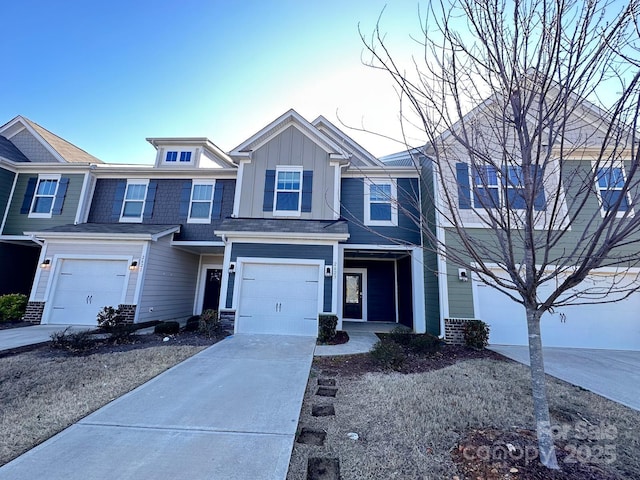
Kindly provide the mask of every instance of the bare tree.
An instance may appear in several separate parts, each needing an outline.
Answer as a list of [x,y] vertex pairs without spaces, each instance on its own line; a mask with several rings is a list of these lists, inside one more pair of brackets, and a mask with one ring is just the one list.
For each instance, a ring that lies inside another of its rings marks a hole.
[[[426,135],[426,151],[436,176],[435,208],[439,222],[420,219],[430,247],[452,264],[469,269],[474,276],[525,307],[528,332],[532,391],[541,462],[549,468],[558,468],[553,442],[545,382],[540,323],[541,315],[563,305],[620,301],[639,289],[640,283],[627,274],[640,263],[640,215],[633,215],[640,202],[637,125],[639,104],[638,2],[538,0],[453,0],[449,3],[431,4],[425,18],[421,18],[423,54],[406,71],[390,50],[378,24],[371,37],[360,34],[371,57],[369,64],[390,73],[400,94],[403,128],[417,128]],[[617,271],[605,288],[591,281],[595,270],[606,267]]]

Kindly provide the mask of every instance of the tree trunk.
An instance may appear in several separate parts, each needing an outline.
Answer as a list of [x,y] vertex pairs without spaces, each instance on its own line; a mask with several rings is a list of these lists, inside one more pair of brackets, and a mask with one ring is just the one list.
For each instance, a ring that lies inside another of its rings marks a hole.
[[559,469],[555,451],[551,429],[550,416],[547,396],[540,327],[540,321],[541,313],[533,309],[527,308],[527,318],[529,342],[530,367],[533,399],[534,412],[538,442],[540,460],[542,464],[551,469]]

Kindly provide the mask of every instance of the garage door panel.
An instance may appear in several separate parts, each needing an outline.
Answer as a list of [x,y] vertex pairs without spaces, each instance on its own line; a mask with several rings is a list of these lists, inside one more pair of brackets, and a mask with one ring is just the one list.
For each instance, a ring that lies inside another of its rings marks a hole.
[[239,299],[237,332],[242,333],[265,333],[274,334],[317,335],[318,300],[319,296],[319,265],[275,264],[259,264],[245,263],[242,268],[242,280],[239,289]]
[[[541,317],[541,332],[543,345],[551,347],[591,348],[630,350],[640,350],[640,294],[636,293],[628,298],[615,303],[574,305],[556,308],[553,313],[547,312]],[[475,279],[478,311],[476,316],[490,325],[490,340],[491,344],[528,345],[525,308],[509,299],[505,295]],[[586,286],[595,294],[606,294],[613,280],[612,276],[597,275],[587,280]],[[540,298],[546,298],[554,285],[544,285],[540,291]],[[630,284],[634,281],[635,276],[630,276],[622,281]],[[617,298],[608,294],[607,298]]]

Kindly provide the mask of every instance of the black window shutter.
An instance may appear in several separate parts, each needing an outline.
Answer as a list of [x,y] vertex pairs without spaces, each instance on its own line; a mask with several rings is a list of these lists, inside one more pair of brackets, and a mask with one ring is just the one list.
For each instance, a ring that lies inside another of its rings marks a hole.
[[62,209],[64,201],[67,191],[69,181],[69,177],[62,177],[59,182],[52,210],[52,215],[59,215],[62,213]]
[[263,204],[263,211],[272,211],[273,209],[274,193],[275,189],[276,171],[274,170],[266,170]]
[[179,215],[182,220],[186,220],[188,218],[189,210],[191,195],[192,181],[185,181],[183,185],[181,192],[180,201],[180,206]]
[[153,212],[154,206],[157,187],[157,180],[151,180],[148,185],[143,215],[143,219],[147,220],[151,219]]
[[119,180],[116,187],[113,203],[112,210],[112,221],[119,221],[125,194],[127,184],[126,180]]
[[534,185],[535,185],[537,191],[534,200],[534,210],[541,211],[546,209],[546,201],[544,185],[544,176],[543,178],[544,170],[540,167],[534,167],[534,171],[536,172]]
[[301,212],[312,212],[312,193],[313,175],[313,171],[306,170],[303,172],[302,193],[302,197]]
[[456,163],[456,174],[457,178],[459,203],[459,208],[464,209],[471,209],[471,195],[469,179],[469,171],[468,164],[464,163]]
[[224,184],[220,181],[216,181],[214,191],[213,198],[212,215],[211,213],[212,218],[217,219],[221,218],[221,214],[222,202],[223,198]]
[[29,177],[28,181],[20,212],[22,214],[29,214],[30,210],[37,183],[37,177]]

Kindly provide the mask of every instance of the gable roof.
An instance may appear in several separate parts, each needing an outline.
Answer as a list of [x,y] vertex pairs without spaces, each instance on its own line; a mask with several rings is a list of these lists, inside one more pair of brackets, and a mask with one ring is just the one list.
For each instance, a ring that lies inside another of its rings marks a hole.
[[29,162],[29,160],[14,144],[4,137],[5,136],[0,135],[0,157],[11,161],[20,163]]
[[[25,128],[57,159],[62,163],[103,163],[101,160],[51,132],[34,122],[20,115],[0,127],[0,134],[10,130],[14,127],[14,135],[23,129],[17,127],[20,125]],[[9,139],[13,135],[8,135]]]
[[290,126],[294,126],[326,152],[329,154],[331,159],[346,161],[349,159],[349,154],[330,138],[306,120],[295,111],[291,109],[282,115],[252,136],[239,145],[230,152],[231,157],[249,157],[252,151],[256,150]]
[[313,120],[312,125],[314,126],[330,138],[343,149],[347,151],[351,156],[351,162],[360,164],[358,166],[382,166],[383,164],[374,156],[333,124],[322,115]]

